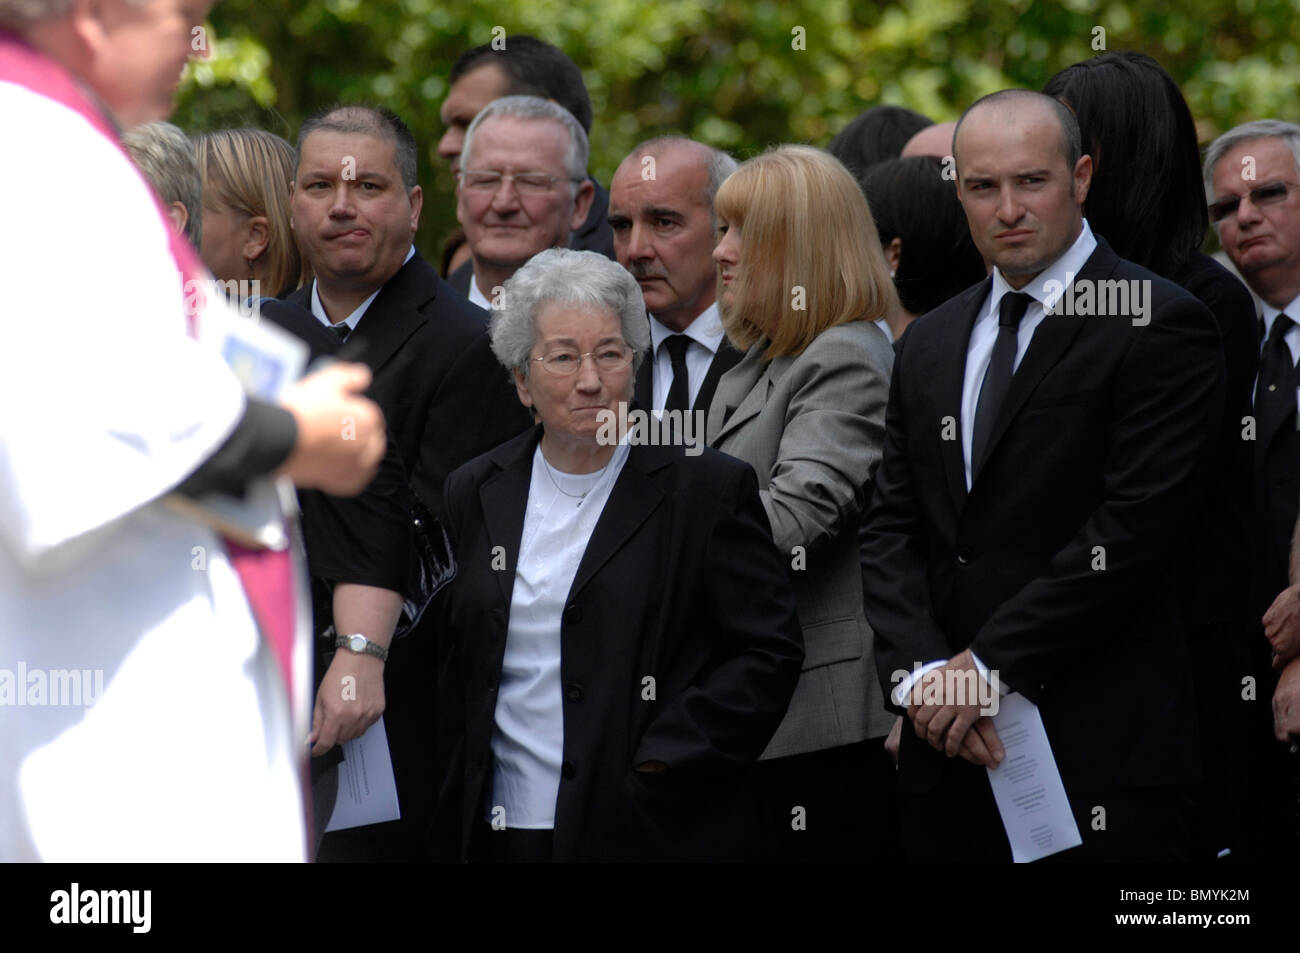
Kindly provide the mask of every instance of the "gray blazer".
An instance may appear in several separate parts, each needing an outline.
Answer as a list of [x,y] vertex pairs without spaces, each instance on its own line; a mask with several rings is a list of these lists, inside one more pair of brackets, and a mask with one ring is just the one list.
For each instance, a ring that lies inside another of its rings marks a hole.
[[763,361],[766,339],[753,346],[719,382],[706,425],[709,445],[749,463],[758,475],[762,499],[776,543],[789,562],[806,649],[802,673],[784,719],[760,759],[771,759],[849,744],[886,735],[894,717],[886,712],[873,661],[873,634],[864,616],[857,528],[881,454],[893,353],[884,334],[869,321],[857,321],[823,331],[800,355]]

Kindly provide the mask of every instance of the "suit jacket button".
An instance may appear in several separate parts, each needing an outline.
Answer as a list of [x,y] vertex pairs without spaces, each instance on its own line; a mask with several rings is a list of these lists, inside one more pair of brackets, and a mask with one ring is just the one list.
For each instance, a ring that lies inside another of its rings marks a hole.
[[956,558],[958,563],[962,565],[968,564],[970,560],[970,556],[968,552],[963,550],[958,552]]
[[576,624],[581,622],[583,617],[583,612],[580,606],[575,604],[567,607],[563,616],[563,622],[569,624]]
[[582,701],[584,694],[582,686],[577,683],[571,683],[566,690],[566,697],[572,702],[578,702]]
[[567,760],[562,763],[561,774],[563,779],[570,780],[574,778],[576,774],[576,765],[571,761],[567,761]]

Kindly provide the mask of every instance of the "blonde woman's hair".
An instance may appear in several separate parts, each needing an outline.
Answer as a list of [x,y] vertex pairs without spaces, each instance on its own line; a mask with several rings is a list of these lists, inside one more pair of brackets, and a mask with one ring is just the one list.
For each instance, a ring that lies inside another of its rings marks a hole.
[[265,216],[268,222],[269,238],[265,252],[270,273],[268,294],[278,296],[294,290],[310,279],[310,271],[299,250],[290,226],[290,183],[295,176],[296,154],[292,146],[282,138],[264,130],[244,128],[221,130],[202,134],[196,138],[195,149],[205,202],[212,204],[214,200],[248,217]]
[[723,326],[730,341],[743,351],[765,338],[770,341],[764,359],[799,354],[825,329],[852,321],[885,317],[897,307],[897,299],[866,199],[851,174],[830,154],[812,147],[784,145],[746,161],[721,186],[714,202],[719,223],[741,230],[742,258],[730,306],[721,308]]

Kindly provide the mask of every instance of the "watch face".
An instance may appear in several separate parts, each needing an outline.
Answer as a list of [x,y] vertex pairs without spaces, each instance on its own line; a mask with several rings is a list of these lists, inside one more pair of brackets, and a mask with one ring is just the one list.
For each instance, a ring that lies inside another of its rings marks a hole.
[[353,652],[360,653],[364,651],[366,646],[366,639],[363,635],[357,634],[349,636],[349,647]]

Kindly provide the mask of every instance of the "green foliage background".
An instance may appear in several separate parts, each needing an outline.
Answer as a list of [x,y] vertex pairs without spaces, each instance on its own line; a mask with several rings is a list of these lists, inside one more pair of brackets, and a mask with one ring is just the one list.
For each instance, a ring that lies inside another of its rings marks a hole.
[[973,0],[911,0],[889,4],[827,0],[779,3],[772,0],[499,0],[489,3],[440,0],[222,0],[211,15],[215,55],[190,67],[172,120],[191,132],[233,125],[259,125],[292,140],[303,117],[334,100],[377,100],[404,116],[423,150],[420,178],[427,196],[418,245],[434,261],[443,235],[455,226],[452,178],[434,148],[443,131],[438,115],[450,66],[464,49],[493,40],[493,27],[535,35],[561,47],[582,67],[594,104],[591,173],[604,183],[633,144],[650,135],[676,131],[747,157],[778,141],[823,145],[861,110],[880,102],[907,105],[940,121],[954,119],[976,97],[1006,86],[1039,88],[1056,70],[1105,50],[1134,49],[1157,58],[1179,82],[1196,118],[1203,143],[1233,125],[1254,118],[1300,119],[1300,0],[1191,0],[1132,3],[1095,0],[980,2]]

